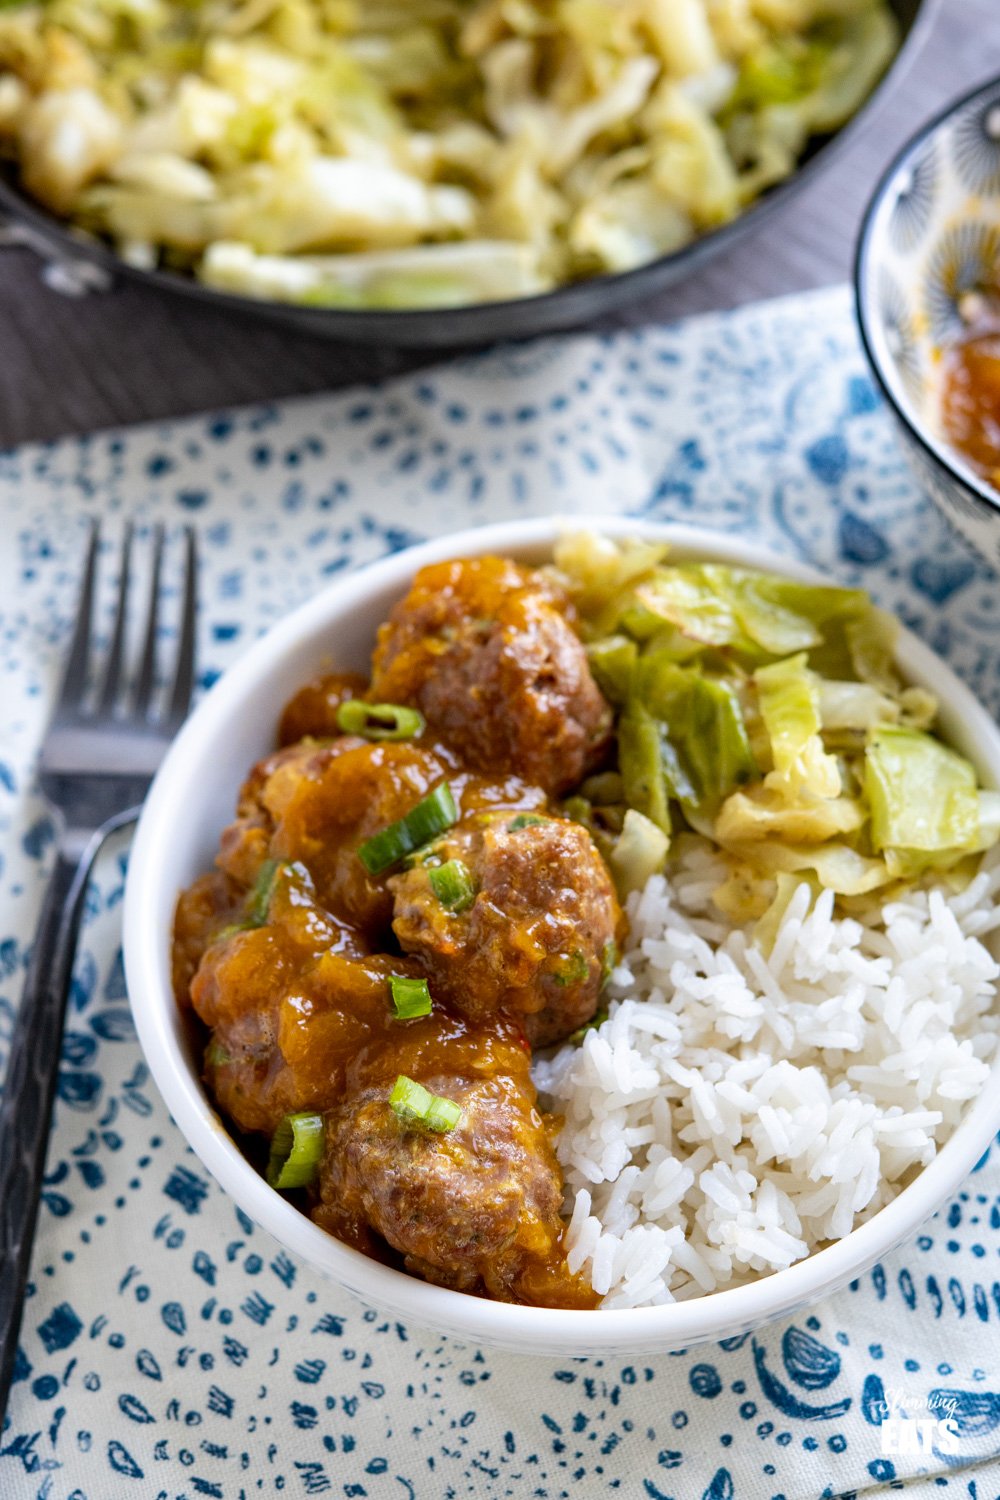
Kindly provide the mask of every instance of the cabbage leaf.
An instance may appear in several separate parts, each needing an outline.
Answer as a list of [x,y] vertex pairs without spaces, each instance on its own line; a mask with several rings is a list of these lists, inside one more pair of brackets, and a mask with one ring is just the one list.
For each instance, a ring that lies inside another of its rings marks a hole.
[[970,849],[979,835],[979,807],[975,769],[969,761],[925,732],[894,726],[881,726],[873,732],[865,756],[865,789],[871,811],[872,842],[876,850],[894,849],[933,854]]

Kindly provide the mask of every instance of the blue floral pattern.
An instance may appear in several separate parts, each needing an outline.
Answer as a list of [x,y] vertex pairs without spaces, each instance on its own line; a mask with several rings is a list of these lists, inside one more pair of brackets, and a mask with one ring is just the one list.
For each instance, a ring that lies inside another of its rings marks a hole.
[[[367,1310],[282,1251],[216,1189],[164,1111],[134,1038],[121,967],[119,919],[128,844],[120,838],[102,857],[90,893],[70,1005],[53,1139],[12,1407],[0,1437],[0,1493],[5,1500],[244,1499],[275,1494],[387,1500],[628,1495],[650,1500],[824,1500],[885,1487],[992,1500],[1000,1485],[1000,1161],[988,1152],[959,1195],[916,1239],[839,1296],[784,1323],[710,1347],[648,1360],[534,1360],[466,1347]],[[86,515],[100,510],[112,545],[117,520],[196,522],[203,540],[202,684],[208,685],[261,629],[341,572],[425,536],[511,515],[616,510],[739,531],[867,587],[952,661],[992,710],[1000,707],[997,580],[915,487],[861,359],[844,292],[840,290],[669,329],[552,341],[480,355],[381,388],[44,445],[0,455],[0,669],[5,705],[0,767],[0,1055],[15,1011],[53,832],[32,783],[32,767],[72,607]],[[900,1451],[899,1418],[920,1427],[922,1451]]]

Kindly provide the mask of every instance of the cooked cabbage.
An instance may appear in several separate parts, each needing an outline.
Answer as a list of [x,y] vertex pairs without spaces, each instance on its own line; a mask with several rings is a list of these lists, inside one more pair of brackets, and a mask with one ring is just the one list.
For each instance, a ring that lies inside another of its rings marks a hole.
[[737,693],[732,682],[677,665],[663,652],[640,657],[633,677],[630,694],[619,722],[619,759],[627,800],[666,831],[671,825],[661,805],[664,797],[677,799],[685,808],[702,814],[713,812],[734,789],[750,781],[757,772]]
[[872,845],[881,852],[891,873],[910,877],[928,868],[948,867],[967,855],[981,851],[997,841],[997,793],[979,792],[974,766],[969,761],[925,732],[903,727],[881,726],[872,732],[865,759],[865,789],[871,811]]
[[721,910],[742,920],[761,916],[797,876],[844,897],[859,897],[889,884],[952,868],[960,878],[967,860],[1000,840],[1000,792],[980,790],[973,765],[933,734],[937,703],[930,691],[901,684],[893,662],[896,625],[860,591],[825,587],[716,564],[669,561],[663,550],[581,534],[562,540],[555,550],[555,568],[577,605],[594,674],[617,712],[618,757],[624,809],[634,809],[667,836],[687,826],[724,852],[728,874],[715,894]]
[[820,685],[817,675],[808,668],[805,652],[757,670],[753,678],[761,717],[769,737],[776,776],[790,787],[805,787],[817,797],[837,797],[841,789],[841,778],[835,759],[824,751],[821,738]]
[[0,138],[19,159],[26,188],[56,213],[111,241],[131,264],[188,270],[214,287],[258,297],[332,307],[442,307],[530,295],[590,274],[629,270],[731,219],[765,188],[792,172],[810,137],[834,129],[855,112],[888,63],[898,39],[886,0],[490,0],[47,0],[46,4],[5,0],[0,7]]
[[622,831],[610,852],[608,861],[620,896],[624,899],[631,891],[641,889],[652,875],[663,868],[669,849],[669,836],[653,822],[635,809],[629,808],[625,814]]

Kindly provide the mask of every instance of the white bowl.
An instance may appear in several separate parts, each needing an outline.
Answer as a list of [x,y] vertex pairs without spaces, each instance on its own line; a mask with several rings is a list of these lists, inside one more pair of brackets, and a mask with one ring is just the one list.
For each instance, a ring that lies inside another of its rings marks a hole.
[[[571,1355],[668,1351],[731,1336],[798,1309],[847,1284],[904,1240],[954,1192],[1000,1128],[1000,1069],[930,1165],[888,1206],[836,1244],[758,1282],[681,1303],[635,1310],[591,1311],[542,1309],[498,1303],[437,1287],[370,1260],[322,1231],[267,1184],[246,1159],[207,1097],[170,985],[170,934],[177,893],[212,864],[219,833],[232,815],[237,790],[250,764],[271,749],[280,709],[295,687],[323,667],[366,670],[376,628],[422,565],[453,557],[498,552],[532,564],[544,561],[570,518],[551,518],[487,527],[452,536],[397,554],[331,585],[268,632],[213,686],[173,744],[146,801],[131,854],[124,913],[124,954],[129,993],[141,1045],[167,1107],[203,1164],[240,1206],[286,1248],[370,1304],[398,1317],[466,1339],[528,1354]],[[940,698],[942,724],[952,742],[974,761],[985,784],[1000,786],[1000,732],[971,694],[928,648],[904,630],[896,656],[906,679],[931,688]],[[674,557],[697,556],[823,582],[811,571],[726,535],[598,517],[587,524],[609,535],[635,534],[670,541]]]

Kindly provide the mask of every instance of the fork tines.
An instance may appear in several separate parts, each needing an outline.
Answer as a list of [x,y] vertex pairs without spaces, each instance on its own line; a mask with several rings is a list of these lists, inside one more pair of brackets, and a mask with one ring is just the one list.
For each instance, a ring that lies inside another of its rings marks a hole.
[[[144,720],[163,734],[175,733],[188,713],[194,682],[194,646],[196,603],[197,546],[193,527],[183,528],[183,575],[180,588],[181,606],[172,669],[163,674],[166,686],[165,702],[159,715],[154,712],[157,695],[159,642],[163,629],[165,527],[157,522],[151,531],[148,591],[137,668],[133,675],[128,669],[129,603],[137,535],[133,522],[126,522],[122,536],[114,616],[109,645],[101,667],[94,638],[94,621],[101,542],[100,521],[94,520],[91,525],[83,578],[72,641],[54,715],[54,721],[107,720],[120,715],[135,722]],[[95,683],[97,693],[89,707]]]

